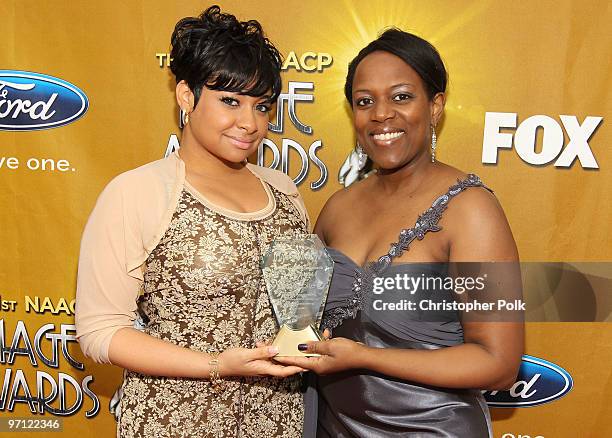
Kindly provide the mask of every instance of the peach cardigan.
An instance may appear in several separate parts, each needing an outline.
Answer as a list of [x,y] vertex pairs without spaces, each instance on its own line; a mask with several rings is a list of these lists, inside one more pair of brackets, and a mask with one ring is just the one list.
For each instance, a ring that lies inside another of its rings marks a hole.
[[[185,165],[176,152],[167,157],[121,174],[113,179],[101,193],[85,227],[81,243],[77,283],[75,321],[78,341],[85,355],[99,363],[110,363],[108,351],[113,333],[124,327],[133,327],[136,318],[137,302],[143,280],[143,266],[148,256],[157,245],[169,226],[185,182]],[[310,223],[307,211],[294,183],[290,178],[281,172],[247,163],[247,168],[261,180],[289,196],[309,230]],[[233,213],[242,219],[248,219],[249,213]]]

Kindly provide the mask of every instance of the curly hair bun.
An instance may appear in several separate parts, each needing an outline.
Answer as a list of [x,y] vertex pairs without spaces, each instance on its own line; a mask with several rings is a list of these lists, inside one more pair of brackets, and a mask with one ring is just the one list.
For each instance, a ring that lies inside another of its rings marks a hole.
[[215,5],[205,10],[200,16],[183,18],[176,25],[171,38],[171,63],[170,67],[178,82],[184,79],[198,98],[203,85],[210,89],[231,91],[260,97],[270,92],[271,100],[276,100],[281,90],[280,70],[282,62],[281,54],[266,37],[259,22],[255,20],[240,21],[233,15],[221,12],[219,6]]

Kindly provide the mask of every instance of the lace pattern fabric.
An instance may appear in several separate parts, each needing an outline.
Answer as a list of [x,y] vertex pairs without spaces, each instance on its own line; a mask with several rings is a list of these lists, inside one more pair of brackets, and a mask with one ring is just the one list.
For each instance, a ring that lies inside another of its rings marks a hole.
[[[276,208],[254,219],[247,220],[234,218],[208,208],[186,187],[183,191],[168,230],[146,261],[144,290],[138,302],[139,310],[145,317],[144,333],[201,352],[221,351],[234,347],[254,347],[255,341],[272,339],[278,330],[259,267],[260,258],[275,237],[299,235],[305,232],[305,224],[288,196],[270,187],[269,195],[274,197]],[[283,379],[253,377],[224,379],[219,389],[213,388],[206,379],[173,378],[149,376],[127,370],[122,390],[118,435],[124,437],[302,437],[303,407],[299,376]]]

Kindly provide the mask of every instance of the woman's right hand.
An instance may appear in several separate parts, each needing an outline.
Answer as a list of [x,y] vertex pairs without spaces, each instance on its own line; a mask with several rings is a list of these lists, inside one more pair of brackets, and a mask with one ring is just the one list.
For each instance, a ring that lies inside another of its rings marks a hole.
[[272,358],[278,354],[278,348],[260,343],[259,343],[257,348],[231,348],[222,352],[218,357],[219,363],[219,373],[220,377],[238,376],[263,376],[286,377],[308,370],[295,366],[288,366],[272,362]]

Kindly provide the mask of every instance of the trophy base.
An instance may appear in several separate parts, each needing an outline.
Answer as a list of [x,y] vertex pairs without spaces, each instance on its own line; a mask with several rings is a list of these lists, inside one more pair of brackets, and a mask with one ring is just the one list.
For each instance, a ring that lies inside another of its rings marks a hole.
[[321,355],[310,353],[305,353],[298,350],[298,344],[305,343],[309,341],[321,341],[322,338],[318,331],[313,326],[309,326],[301,330],[296,330],[292,329],[286,325],[282,325],[271,346],[279,347],[279,352],[277,356],[302,357],[315,357]]

